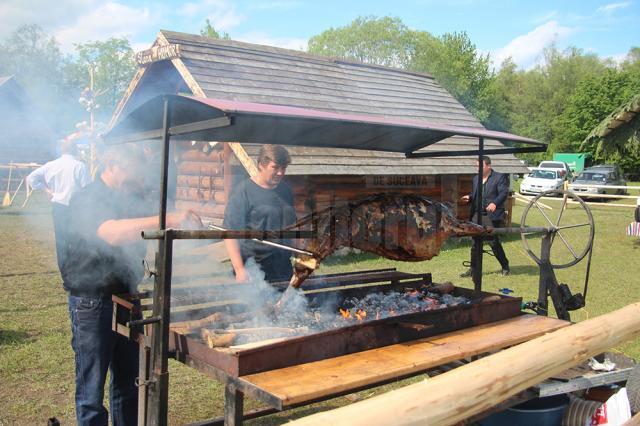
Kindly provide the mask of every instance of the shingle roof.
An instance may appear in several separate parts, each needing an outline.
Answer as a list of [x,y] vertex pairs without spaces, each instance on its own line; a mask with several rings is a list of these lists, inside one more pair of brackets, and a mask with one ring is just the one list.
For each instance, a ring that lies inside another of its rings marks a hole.
[[172,32],[161,31],[168,41],[181,45],[181,59],[208,97],[284,105],[336,112],[422,119],[437,123],[482,128],[482,124],[430,76],[389,68],[314,56],[297,51]]
[[[429,75],[390,68],[315,56],[298,51],[227,40],[221,40],[164,30],[160,32],[168,42],[180,45],[180,59],[207,97],[232,100],[292,106],[339,113],[377,115],[387,117],[424,120],[435,123],[482,129],[481,123]],[[407,159],[402,155],[388,153],[334,149],[290,148],[294,158],[288,174],[366,174],[375,173],[396,174],[459,174],[476,172],[474,157],[460,157],[417,159]],[[494,156],[494,168],[506,172],[527,172],[526,167],[512,155]],[[431,146],[433,150],[466,149],[477,149],[477,141],[469,138],[451,138]],[[486,147],[495,146],[498,142],[485,141]]]

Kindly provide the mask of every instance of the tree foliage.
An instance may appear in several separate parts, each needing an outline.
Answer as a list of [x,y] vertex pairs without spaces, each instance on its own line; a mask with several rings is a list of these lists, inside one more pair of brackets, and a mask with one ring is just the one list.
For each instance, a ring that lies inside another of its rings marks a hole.
[[26,25],[19,28],[6,39],[0,42],[0,75],[5,76],[13,75],[26,92],[44,114],[53,119],[47,120],[53,125],[69,120],[79,109],[76,105],[65,107],[60,105],[67,105],[73,97],[73,85],[69,80],[66,71],[71,59],[62,54],[55,39],[47,34],[37,25]]
[[368,17],[359,17],[350,24],[344,27],[327,29],[318,35],[311,37],[308,43],[308,52],[325,56],[356,60],[364,63],[403,68],[410,67],[416,45],[416,33],[403,24],[399,18],[385,17],[380,18],[372,16]]
[[205,22],[205,26],[200,30],[200,34],[205,37],[208,37],[214,39],[220,39],[229,40],[230,38],[229,34],[225,32],[219,33],[212,25],[208,17]]
[[347,26],[329,29],[311,38],[308,44],[308,52],[321,55],[355,60],[365,63],[401,68],[430,74],[478,118],[483,122],[502,128],[504,123],[490,100],[496,95],[492,86],[495,78],[490,68],[489,56],[481,54],[465,32],[444,34],[440,37],[436,37],[425,31],[418,31],[408,28],[399,18],[385,17],[359,17]]
[[[510,57],[493,70],[490,55],[479,52],[466,33],[448,33],[437,37],[427,32],[409,29],[399,18],[360,17],[344,27],[331,28],[311,38],[309,42],[309,52],[316,54],[356,60],[366,63],[397,67],[430,74],[488,128],[507,131],[547,142],[550,146],[546,153],[521,155],[533,162],[550,157],[555,152],[578,151],[585,136],[609,113],[632,95],[640,91],[640,47],[633,47],[620,65],[573,47],[561,51],[553,44],[546,47],[540,64],[529,70],[519,70]],[[628,170],[634,167],[640,169],[640,156],[628,155],[629,160],[619,161]],[[596,155],[597,160],[610,160],[612,154],[594,147],[584,147]],[[619,148],[615,154],[619,160],[622,155]]]
[[110,38],[104,41],[94,41],[76,45],[77,58],[69,72],[77,88],[89,86],[90,72],[93,72],[94,86],[94,94],[100,94],[96,101],[101,106],[96,113],[103,119],[108,119],[123,95],[137,68],[134,58],[134,53],[128,41],[123,38]]
[[102,106],[97,111],[98,119],[107,120],[124,93],[136,69],[133,52],[128,41],[123,38],[112,38],[102,41],[94,41],[76,45],[76,55],[63,55],[56,40],[36,25],[26,25],[19,28],[6,39],[0,42],[0,75],[13,75],[49,120],[61,134],[70,132],[78,122],[87,120],[87,113],[78,102],[80,95],[90,82],[89,67],[93,68],[94,80],[94,93],[103,93],[96,101]]

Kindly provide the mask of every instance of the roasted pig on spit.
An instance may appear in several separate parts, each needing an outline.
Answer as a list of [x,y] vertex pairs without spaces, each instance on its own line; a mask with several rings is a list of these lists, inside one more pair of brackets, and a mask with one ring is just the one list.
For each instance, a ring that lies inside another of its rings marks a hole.
[[471,222],[458,220],[453,211],[448,205],[422,196],[413,195],[381,194],[354,202],[312,213],[289,228],[296,228],[310,224],[318,237],[307,241],[303,248],[314,255],[297,255],[294,260],[294,272],[289,285],[298,288],[323,260],[339,248],[350,247],[377,254],[389,259],[404,261],[421,261],[430,259],[438,254],[442,244],[450,235],[463,236],[478,236],[487,231],[484,227]]

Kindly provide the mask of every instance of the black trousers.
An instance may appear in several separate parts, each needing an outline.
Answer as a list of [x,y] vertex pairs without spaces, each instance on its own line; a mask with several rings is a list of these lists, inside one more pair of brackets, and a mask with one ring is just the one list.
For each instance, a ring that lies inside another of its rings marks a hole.
[[[495,236],[487,237],[483,238],[483,240],[488,242],[495,257],[498,261],[503,269],[509,269],[509,262],[507,258],[499,237],[500,236],[494,235]],[[483,225],[487,226],[490,222],[492,227],[497,228],[504,226],[504,221],[500,220],[491,220],[484,216],[483,217]],[[476,255],[474,248],[476,246],[472,246],[471,253],[471,259],[473,259]]]
[[70,212],[69,207],[59,203],[54,202],[52,205],[52,212],[55,236],[56,250],[57,262],[60,271],[66,260],[67,252]]

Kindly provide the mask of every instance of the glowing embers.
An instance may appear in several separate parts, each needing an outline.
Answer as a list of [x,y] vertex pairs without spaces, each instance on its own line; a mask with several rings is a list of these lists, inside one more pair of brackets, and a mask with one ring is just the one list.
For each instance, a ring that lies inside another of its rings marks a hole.
[[360,298],[355,297],[347,298],[339,309],[340,316],[345,320],[356,321],[377,320],[390,317],[412,313],[428,311],[457,305],[471,303],[467,297],[457,297],[447,293],[441,294],[433,292],[433,288],[424,287],[420,289],[408,289],[403,292],[397,291],[372,293]]

